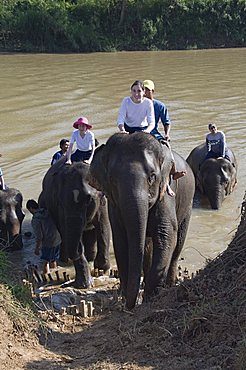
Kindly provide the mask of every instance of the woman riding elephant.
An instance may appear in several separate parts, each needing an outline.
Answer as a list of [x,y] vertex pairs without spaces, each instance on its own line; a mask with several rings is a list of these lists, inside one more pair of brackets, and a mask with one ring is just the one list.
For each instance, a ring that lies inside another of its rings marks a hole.
[[[88,262],[94,260],[94,267],[107,271],[110,267],[109,260],[110,226],[108,217],[107,204],[102,199],[101,193],[96,190],[89,185],[87,180],[89,165],[82,162],[77,162],[70,165],[65,165],[66,157],[62,158],[49,169],[44,178],[43,183],[43,189],[39,199],[39,203],[40,207],[46,208],[51,215],[62,238],[62,243],[61,252],[73,261],[76,273],[74,286],[78,288],[88,288],[91,284]],[[97,251],[94,249],[97,242]]]
[[148,267],[145,271],[145,299],[155,292],[164,284],[174,284],[176,277],[177,262],[185,240],[190,217],[194,192],[194,178],[191,170],[184,159],[174,152],[174,159],[181,170],[187,171],[187,175],[176,181],[172,181],[171,185],[176,194],[175,198],[165,194],[173,161],[170,149],[166,145],[162,145],[152,136],[147,133],[137,132],[131,135],[115,134],[103,145],[96,149],[90,168],[90,174],[94,180],[94,184],[107,195],[109,206],[109,213],[113,236],[113,244],[121,282],[122,293],[126,300],[126,307],[131,310],[135,305],[139,289],[145,251],[146,237],[150,237],[153,246],[151,262],[143,264]]

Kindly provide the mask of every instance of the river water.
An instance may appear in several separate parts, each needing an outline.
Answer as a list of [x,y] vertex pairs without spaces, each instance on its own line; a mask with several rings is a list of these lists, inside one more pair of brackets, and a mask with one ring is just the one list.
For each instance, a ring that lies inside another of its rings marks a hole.
[[[24,195],[24,206],[28,198],[37,198],[41,190],[41,181],[48,168],[53,153],[59,149],[58,144],[61,138],[70,138],[72,131],[72,124],[80,115],[85,115],[93,125],[93,130],[100,143],[104,143],[110,135],[117,131],[116,122],[118,110],[123,97],[129,95],[130,86],[135,79],[152,79],[156,85],[155,97],[166,103],[172,121],[171,138],[171,147],[186,158],[194,146],[204,141],[208,122],[214,122],[226,135],[228,144],[234,151],[239,162],[238,185],[236,191],[224,202],[221,210],[215,212],[205,208],[193,210],[188,236],[182,255],[185,264],[191,271],[203,267],[207,258],[213,258],[227,247],[239,222],[240,208],[244,194],[246,169],[245,162],[246,120],[246,75],[245,71],[246,49],[224,49],[218,50],[147,52],[134,52],[52,55],[38,54],[0,54],[0,122],[1,152],[0,166],[3,170],[6,183],[10,186],[19,188]],[[30,215],[26,210],[26,223],[30,219]]]

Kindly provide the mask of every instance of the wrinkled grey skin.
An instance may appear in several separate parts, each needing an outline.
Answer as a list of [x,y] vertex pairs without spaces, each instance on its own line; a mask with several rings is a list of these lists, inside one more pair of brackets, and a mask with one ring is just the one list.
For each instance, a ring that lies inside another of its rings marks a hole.
[[[125,298],[127,308],[131,309],[135,306],[140,284],[140,279],[143,267],[145,278],[145,300],[165,284],[172,284],[176,281],[177,262],[185,240],[191,212],[195,185],[192,172],[184,159],[174,152],[177,169],[187,171],[187,175],[172,184],[172,188],[176,193],[176,197],[171,197],[165,192],[173,162],[170,150],[166,145],[162,145],[149,134],[140,132],[129,135],[120,133],[110,137],[106,144],[96,149],[90,169],[91,175],[94,180],[93,186],[104,191],[108,199],[110,219],[113,237],[113,244],[121,282],[122,293]],[[144,262],[146,255],[146,235],[150,238],[153,246],[151,258]]]
[[231,162],[224,158],[219,158],[215,159],[213,158],[205,160],[207,151],[206,148],[206,144],[201,144],[192,150],[187,159],[188,162],[195,176],[196,182],[196,186],[200,193],[205,196],[208,200],[212,209],[220,209],[225,198],[228,195],[233,191],[237,182],[237,162],[234,154],[229,147],[228,150]]
[[25,216],[24,212],[22,210],[22,203],[23,199],[22,195],[19,190],[13,188],[9,188],[6,190],[0,190],[0,247],[12,251],[17,250],[22,248],[23,246],[21,231],[22,222]]
[[66,158],[62,158],[49,169],[43,180],[43,189],[39,199],[40,206],[48,209],[55,222],[62,239],[62,255],[71,259],[74,263],[76,275],[74,286],[78,288],[88,288],[91,284],[88,261],[94,261],[94,267],[106,271],[110,268],[109,255],[110,233],[111,233],[108,215],[107,201],[102,202],[102,198],[100,193],[89,185],[87,180],[89,165],[81,162],[75,163],[71,165],[65,164]]

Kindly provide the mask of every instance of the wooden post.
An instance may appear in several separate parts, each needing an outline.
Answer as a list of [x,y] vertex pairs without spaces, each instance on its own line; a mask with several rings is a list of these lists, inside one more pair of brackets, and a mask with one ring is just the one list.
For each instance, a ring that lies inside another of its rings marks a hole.
[[58,282],[60,280],[59,271],[55,271],[56,277]]
[[87,301],[88,316],[88,317],[92,317],[94,312],[94,309],[93,304],[90,300],[88,303]]
[[88,309],[86,303],[86,301],[85,300],[81,300],[79,304],[79,310],[80,312],[82,317],[87,317],[88,315]]
[[71,305],[70,308],[70,314],[75,316],[77,313],[77,306],[75,305]]
[[66,313],[66,307],[61,307],[60,313],[61,315],[65,315]]
[[65,281],[67,281],[67,275],[65,270],[63,273],[64,282]]
[[48,273],[49,281],[53,281],[53,279],[51,273]]

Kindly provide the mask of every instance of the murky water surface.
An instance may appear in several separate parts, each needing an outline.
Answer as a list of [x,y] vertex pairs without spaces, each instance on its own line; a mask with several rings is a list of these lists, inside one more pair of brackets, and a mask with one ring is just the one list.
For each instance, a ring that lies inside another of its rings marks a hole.
[[[93,125],[93,130],[101,143],[105,142],[110,135],[117,131],[116,124],[117,114],[122,98],[128,95],[131,83],[136,79],[153,79],[156,85],[156,98],[166,103],[172,120],[171,143],[173,148],[186,158],[193,147],[204,141],[208,123],[213,121],[226,133],[228,143],[235,152],[239,163],[238,188],[224,203],[221,211],[212,211],[208,209],[193,209],[188,237],[182,255],[185,264],[190,269],[195,270],[203,266],[206,258],[213,258],[227,246],[239,221],[240,208],[245,190],[246,94],[246,75],[245,71],[246,49],[152,52],[131,52],[63,55],[0,55],[0,130],[1,144],[0,151],[3,155],[0,161],[8,186],[20,188],[24,197],[24,205],[28,198],[37,198],[41,190],[41,181],[49,166],[53,153],[58,150],[58,144],[61,138],[70,138],[72,131],[72,124],[77,117],[85,114]],[[33,253],[26,240],[24,260]],[[26,212],[25,230],[29,228],[30,213]]]

